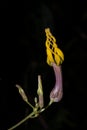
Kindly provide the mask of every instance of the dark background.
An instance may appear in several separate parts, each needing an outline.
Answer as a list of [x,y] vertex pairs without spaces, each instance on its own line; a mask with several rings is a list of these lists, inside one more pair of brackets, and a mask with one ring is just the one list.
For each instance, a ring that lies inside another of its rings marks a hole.
[[87,52],[86,48],[87,40],[87,5],[85,0],[81,1],[81,0],[77,3],[71,0],[67,1],[50,0],[36,1],[33,0],[28,2],[22,2],[18,3],[14,2],[11,3],[6,1],[0,4],[0,130],[6,130],[10,127],[15,124],[19,121],[29,113],[31,112],[31,109],[28,110],[28,107],[19,94],[15,84],[20,84],[23,88],[28,96],[30,102],[34,105],[34,97],[36,96],[37,86],[37,78],[38,74],[41,74],[42,78],[44,94],[45,104],[46,106],[49,100],[49,96],[50,92],[54,85],[54,78],[53,69],[46,64],[45,31],[43,30],[47,27],[50,27],[52,34],[56,37],[57,43],[59,47],[64,53],[65,59],[62,65],[63,83],[63,90],[64,94],[62,99],[59,103],[55,103],[44,112],[36,119],[31,119],[26,123],[25,123],[16,129],[21,130],[34,130],[32,129],[52,130],[73,129],[79,129],[83,130],[87,129],[87,109],[86,105],[87,101],[87,87],[86,82],[87,78],[86,73],[87,61]]

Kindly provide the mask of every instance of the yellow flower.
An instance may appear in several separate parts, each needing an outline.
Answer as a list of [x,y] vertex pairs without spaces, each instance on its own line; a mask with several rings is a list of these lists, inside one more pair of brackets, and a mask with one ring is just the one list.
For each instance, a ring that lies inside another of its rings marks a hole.
[[63,52],[59,49],[56,43],[56,39],[55,38],[51,33],[49,28],[47,28],[45,29],[46,37],[46,49],[47,57],[47,61],[48,65],[52,66],[52,63],[56,63],[56,65],[58,65],[62,64],[62,63],[64,60],[64,56]]

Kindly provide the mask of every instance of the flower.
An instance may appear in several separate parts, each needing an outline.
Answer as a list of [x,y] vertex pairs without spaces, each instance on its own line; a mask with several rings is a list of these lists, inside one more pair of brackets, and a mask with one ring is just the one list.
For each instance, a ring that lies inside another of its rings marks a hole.
[[50,94],[50,100],[51,104],[53,102],[59,102],[61,99],[63,95],[62,80],[62,76],[61,65],[64,60],[64,56],[63,52],[59,49],[56,43],[56,39],[55,38],[51,33],[49,28],[47,28],[45,29],[46,37],[46,46],[47,60],[47,64],[53,67],[55,75],[55,81],[56,79],[55,85]]

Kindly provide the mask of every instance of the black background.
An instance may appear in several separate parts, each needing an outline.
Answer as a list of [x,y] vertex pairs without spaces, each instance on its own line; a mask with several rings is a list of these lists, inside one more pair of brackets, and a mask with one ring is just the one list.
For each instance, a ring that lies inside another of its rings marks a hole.
[[[33,1],[16,3],[17,2],[2,2],[0,5],[0,130],[6,130],[10,127],[15,124],[23,118],[26,114],[26,110],[28,107],[19,94],[15,84],[20,84],[24,89],[28,96],[30,102],[34,105],[34,97],[36,96],[37,84],[37,75],[41,74],[42,78],[44,93],[45,104],[46,106],[49,100],[49,96],[50,92],[54,85],[54,78],[53,69],[46,64],[45,32],[45,28],[50,27],[52,34],[56,37],[57,43],[59,47],[64,53],[65,59],[62,65],[63,83],[63,88],[64,94],[62,99],[59,103],[55,103],[50,107],[36,119],[28,119],[30,120],[26,123],[15,129],[21,130],[28,129],[32,130],[35,129],[49,130],[76,129],[80,129],[84,130],[87,129],[87,109],[86,105],[87,101],[87,85],[86,81],[87,53],[86,45],[87,43],[87,5],[85,0],[81,1],[81,0],[77,3],[71,0],[69,1],[59,1],[55,0],[53,1],[49,0],[45,1],[35,1],[31,0]],[[27,114],[31,112],[30,107]]]

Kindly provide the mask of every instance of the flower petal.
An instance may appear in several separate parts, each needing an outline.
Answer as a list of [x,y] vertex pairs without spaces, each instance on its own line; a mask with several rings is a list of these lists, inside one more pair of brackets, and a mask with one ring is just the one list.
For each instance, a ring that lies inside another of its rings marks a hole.
[[58,66],[54,63],[52,63],[53,69],[54,69],[55,77],[55,81],[56,79],[55,85],[50,94],[50,99],[54,101],[55,102],[59,102],[61,99],[63,95],[62,81],[62,75],[61,66]]

